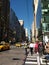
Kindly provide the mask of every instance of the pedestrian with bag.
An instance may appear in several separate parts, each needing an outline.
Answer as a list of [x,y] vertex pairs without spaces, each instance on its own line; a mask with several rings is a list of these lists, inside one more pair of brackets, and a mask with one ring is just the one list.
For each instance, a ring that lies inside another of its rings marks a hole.
[[43,47],[42,42],[39,42],[38,49],[40,57],[43,53]]

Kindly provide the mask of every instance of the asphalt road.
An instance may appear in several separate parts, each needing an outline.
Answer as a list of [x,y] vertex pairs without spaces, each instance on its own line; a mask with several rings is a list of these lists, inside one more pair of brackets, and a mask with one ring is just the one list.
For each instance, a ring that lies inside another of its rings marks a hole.
[[24,65],[24,62],[26,57],[25,53],[25,49],[23,48],[17,48],[12,46],[10,50],[8,50],[0,52],[0,65]]

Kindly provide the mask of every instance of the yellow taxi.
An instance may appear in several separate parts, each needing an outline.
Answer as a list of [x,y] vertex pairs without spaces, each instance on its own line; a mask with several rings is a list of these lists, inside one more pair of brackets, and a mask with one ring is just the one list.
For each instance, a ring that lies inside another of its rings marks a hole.
[[0,51],[4,50],[5,48],[5,44],[4,46],[1,42],[0,45]]
[[21,47],[21,43],[16,43],[15,46],[17,47]]
[[7,50],[11,49],[10,48],[10,45],[7,43],[0,43],[0,51]]
[[7,50],[11,49],[10,48],[10,44],[9,43],[5,43],[6,49]]

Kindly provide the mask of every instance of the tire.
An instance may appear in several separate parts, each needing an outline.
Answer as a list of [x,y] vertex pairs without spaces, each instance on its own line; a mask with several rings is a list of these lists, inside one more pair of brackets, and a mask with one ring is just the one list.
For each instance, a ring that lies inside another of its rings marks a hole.
[[1,51],[4,51],[4,48],[2,48]]

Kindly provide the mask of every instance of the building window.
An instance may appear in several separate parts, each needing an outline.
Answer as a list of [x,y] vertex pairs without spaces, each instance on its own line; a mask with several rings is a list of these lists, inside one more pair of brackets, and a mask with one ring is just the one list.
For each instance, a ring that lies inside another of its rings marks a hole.
[[41,3],[41,7],[43,8],[43,3]]
[[48,3],[48,7],[49,9],[49,5]]
[[41,21],[44,21],[44,18],[42,18]]
[[43,14],[44,14],[43,10],[42,13]]
[[42,9],[42,12],[48,12],[48,9]]
[[45,31],[49,31],[49,23],[42,23],[42,30]]
[[49,16],[48,15],[45,17],[47,22],[49,22]]

